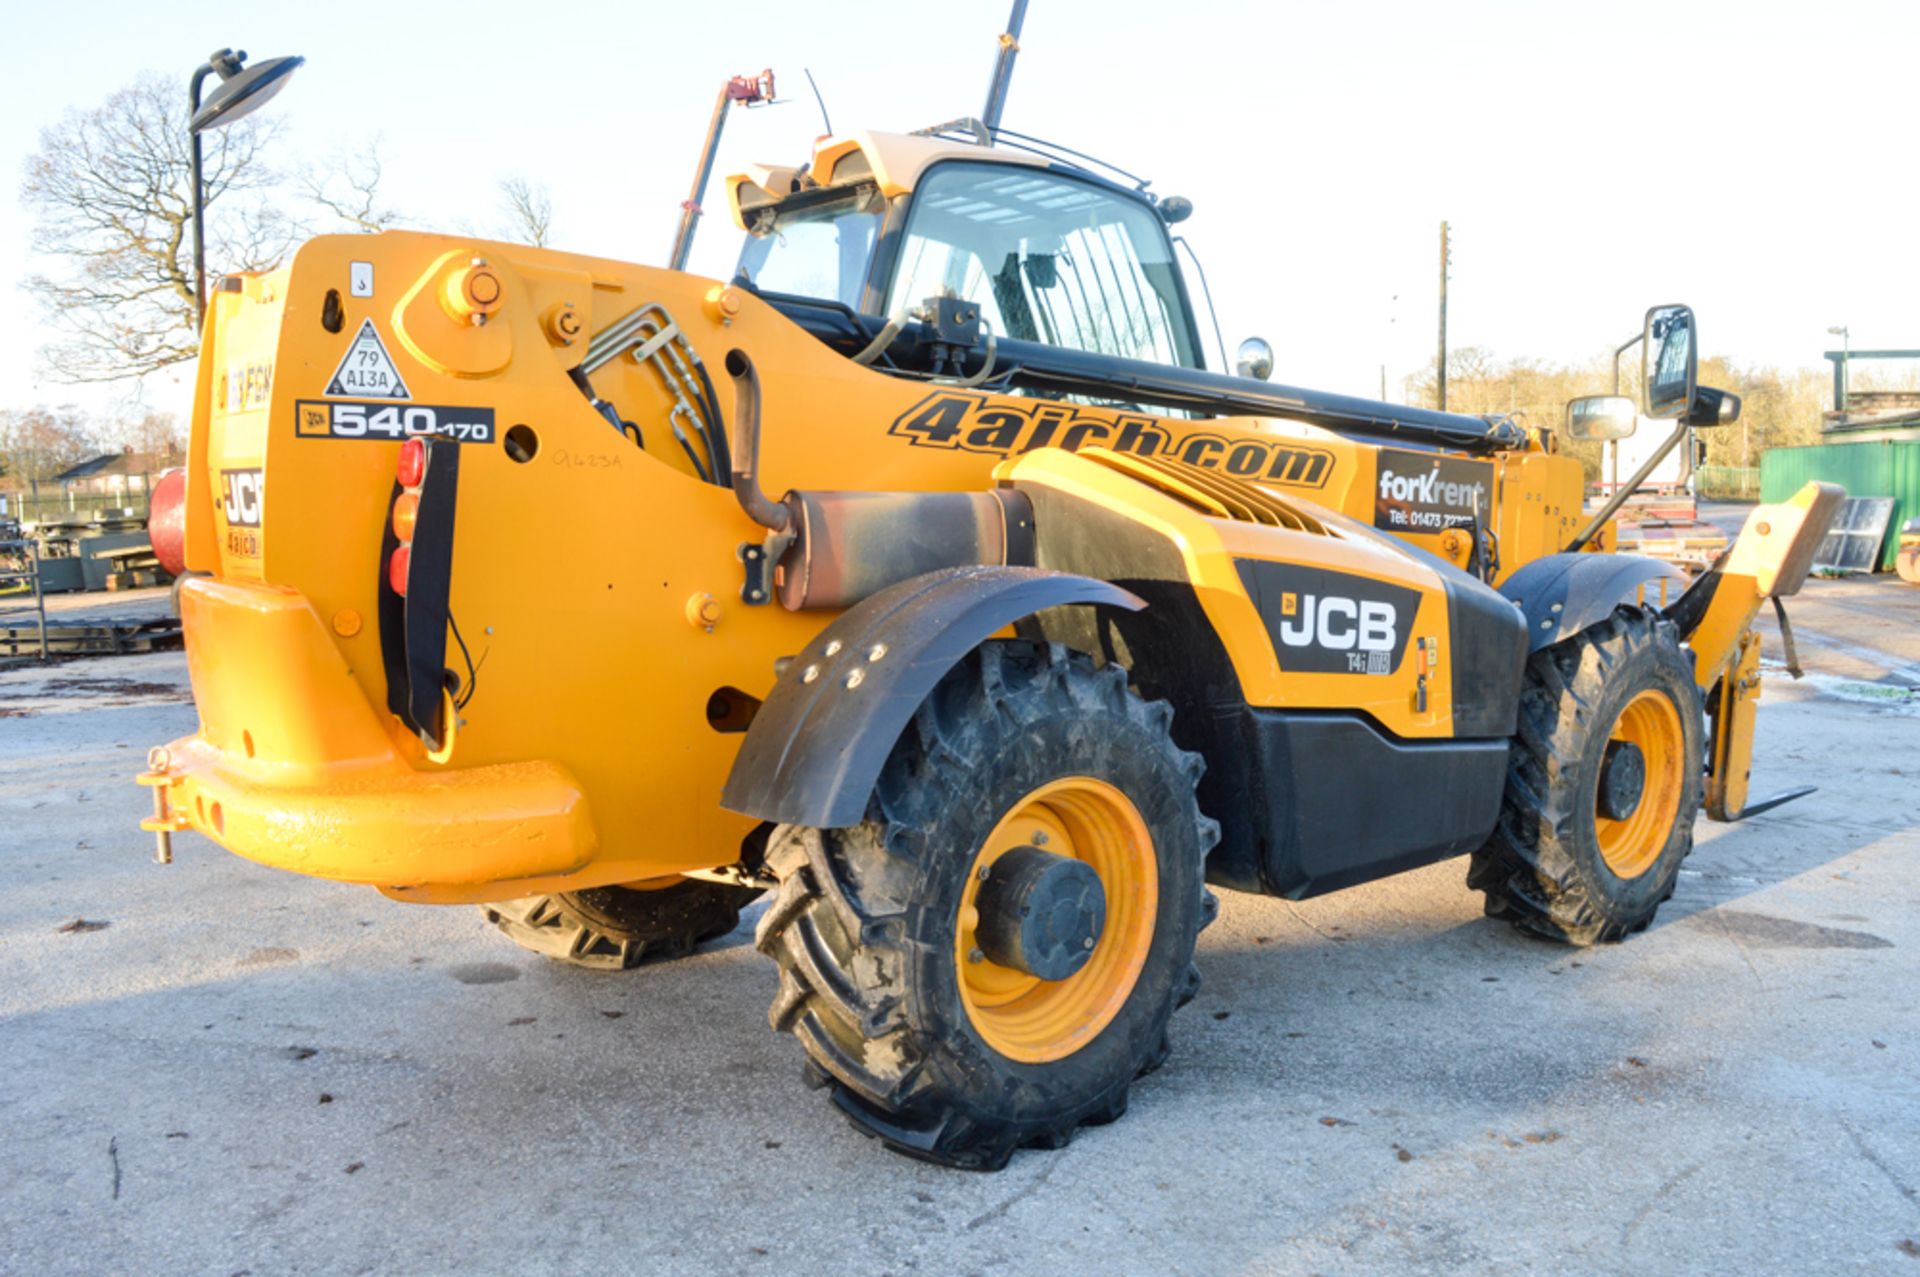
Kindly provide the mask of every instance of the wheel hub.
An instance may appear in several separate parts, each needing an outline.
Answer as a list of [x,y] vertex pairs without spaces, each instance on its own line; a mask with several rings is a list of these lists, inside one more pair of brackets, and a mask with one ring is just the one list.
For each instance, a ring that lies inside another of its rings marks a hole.
[[1079,972],[1092,957],[1105,925],[1108,901],[1098,873],[1085,861],[1050,853],[1030,845],[1008,850],[993,862],[976,898],[980,919],[975,935],[981,952],[993,962],[1048,981],[1063,981]]
[[[1153,946],[1158,905],[1158,868],[1153,838],[1136,806],[1122,791],[1101,779],[1076,775],[1047,782],[1014,801],[980,844],[967,873],[953,921],[954,962],[959,994],[973,1028],[990,1048],[1009,1059],[1035,1065],[1065,1059],[1095,1039],[1126,1006]],[[1097,896],[1085,889],[1080,866],[1091,871],[1100,886]],[[1052,908],[1034,908],[1036,894],[1040,905],[1071,903],[1058,917]],[[1043,853],[1038,861],[1016,854],[1024,850]]]
[[1601,768],[1597,800],[1598,812],[1608,819],[1622,821],[1629,819],[1638,808],[1644,793],[1646,781],[1646,763],[1644,753],[1634,742],[1625,740],[1613,740],[1608,743]]

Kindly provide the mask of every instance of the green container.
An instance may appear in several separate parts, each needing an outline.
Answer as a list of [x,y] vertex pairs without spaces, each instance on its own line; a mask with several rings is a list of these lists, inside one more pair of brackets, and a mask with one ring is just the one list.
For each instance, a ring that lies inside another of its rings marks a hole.
[[1783,502],[1808,481],[1834,482],[1844,487],[1849,497],[1894,497],[1896,502],[1884,546],[1879,570],[1893,570],[1900,527],[1910,518],[1920,517],[1920,441],[1873,441],[1772,448],[1761,457],[1761,501]]

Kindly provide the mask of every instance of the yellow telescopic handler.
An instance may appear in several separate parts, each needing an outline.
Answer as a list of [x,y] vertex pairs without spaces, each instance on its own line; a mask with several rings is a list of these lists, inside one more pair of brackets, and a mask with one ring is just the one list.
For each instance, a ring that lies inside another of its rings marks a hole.
[[1691,582],[1663,562],[1616,553],[1610,511],[1582,516],[1582,470],[1560,439],[1617,437],[1644,416],[1709,429],[1736,419],[1738,399],[1697,383],[1697,321],[1683,305],[1647,312],[1645,400],[1576,400],[1561,430],[1355,399],[1212,370],[1169,229],[1192,205],[992,123],[824,137],[797,166],[759,166],[725,183],[744,248],[731,280],[460,236],[399,232],[312,239],[279,271],[219,279],[206,318],[184,499],[186,577],[178,592],[200,729],[153,751],[147,774],[160,848],[187,829],[264,865],[373,887],[399,902],[479,905],[513,942],[580,966],[619,970],[727,932],[762,893],[756,944],[779,968],[771,1024],[799,1039],[810,1076],[862,1130],[917,1158],[982,1169],[1122,1115],[1132,1081],[1166,1058],[1170,1016],[1196,991],[1195,938],[1217,911],[1208,885],[1301,899],[1458,856],[1493,916],[1567,944],[1615,941],[1649,925],[1692,845],[1694,820],[1747,814],[1762,607],[1799,589],[1840,493],[1821,484],[1755,512],[1725,558]]

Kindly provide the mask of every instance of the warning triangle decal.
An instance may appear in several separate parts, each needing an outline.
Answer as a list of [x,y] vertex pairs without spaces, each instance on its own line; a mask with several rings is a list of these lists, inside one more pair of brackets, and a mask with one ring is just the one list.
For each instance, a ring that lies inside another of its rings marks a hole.
[[328,396],[369,399],[410,400],[411,396],[369,318],[364,320],[324,392]]

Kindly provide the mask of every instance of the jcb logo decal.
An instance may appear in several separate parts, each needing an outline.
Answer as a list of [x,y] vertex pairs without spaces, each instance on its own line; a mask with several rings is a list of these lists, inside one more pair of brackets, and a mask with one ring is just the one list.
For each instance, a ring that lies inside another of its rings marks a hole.
[[1246,479],[1311,488],[1324,487],[1334,461],[1332,452],[1293,442],[1231,437],[1211,430],[1174,434],[1169,423],[1143,414],[1106,414],[1077,405],[1042,401],[1010,402],[956,393],[939,393],[922,401],[893,422],[888,432],[915,445],[1006,457],[1050,446],[1074,450],[1090,445],[1143,456],[1162,455]]
[[1243,584],[1261,616],[1283,671],[1387,675],[1400,666],[1421,597],[1418,590],[1372,578],[1285,562],[1241,560],[1237,564]]
[[1283,647],[1319,648],[1329,652],[1348,652],[1348,673],[1388,673],[1401,622],[1394,604],[1378,599],[1361,600],[1341,595],[1288,594],[1283,595],[1282,620],[1273,632]]
[[227,524],[231,527],[260,527],[262,520],[263,486],[263,471],[256,469],[222,471],[222,508]]

